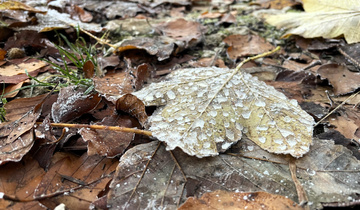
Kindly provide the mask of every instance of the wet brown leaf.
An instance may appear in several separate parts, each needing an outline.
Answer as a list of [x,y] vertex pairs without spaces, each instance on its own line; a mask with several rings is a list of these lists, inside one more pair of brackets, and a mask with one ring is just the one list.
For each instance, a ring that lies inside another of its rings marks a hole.
[[71,120],[75,119],[88,112],[95,108],[101,100],[101,97],[97,94],[87,94],[89,95],[84,94],[84,90],[82,90],[73,86],[69,86],[61,89],[58,97],[56,102],[52,105],[51,111],[52,117],[55,123],[63,122],[67,122]]
[[16,162],[20,161],[25,154],[31,149],[34,143],[34,137],[33,128],[37,120],[41,113],[44,100],[48,97],[44,96],[42,101],[35,105],[36,106],[19,119],[11,123],[1,124],[0,129],[0,165],[9,162]]
[[40,183],[37,187],[34,194],[34,198],[49,197],[40,201],[48,208],[53,209],[59,204],[64,203],[68,209],[88,209],[92,201],[95,200],[99,192],[105,187],[112,177],[111,173],[115,170],[117,163],[116,159],[108,159],[96,155],[92,156],[88,156],[85,152],[80,158],[73,155],[57,152],[53,158],[53,164],[43,177]]
[[[83,139],[88,142],[88,155],[96,155],[104,156],[110,158],[120,155],[125,151],[133,139],[134,139],[135,135],[134,133],[129,133],[116,131],[104,130],[92,130],[83,128],[79,132]],[[132,128],[137,126],[132,121],[132,119],[127,116],[111,115],[113,116],[105,117],[100,123],[96,123],[96,125],[118,126],[121,127],[128,127]]]
[[234,210],[251,209],[262,209],[277,210],[281,209],[285,210],[302,210],[304,209],[293,201],[283,196],[272,194],[265,192],[255,192],[251,193],[243,192],[242,193],[238,192],[229,192],[221,190],[218,190],[213,192],[203,194],[201,198],[197,198],[193,197],[188,198],[185,203],[180,206],[177,210],[197,210],[220,209],[230,209]]
[[328,79],[330,83],[334,88],[334,93],[337,95],[342,95],[353,92],[354,91],[359,88],[360,76],[357,72],[352,72],[348,70],[346,66],[335,64],[325,64],[320,67],[317,72],[322,78],[324,78]]
[[174,50],[175,44],[175,40],[167,37],[161,36],[162,37],[158,37],[160,36],[152,38],[146,37],[137,37],[133,39],[123,41],[121,44],[115,51],[116,54],[124,54],[125,51],[132,50],[145,50],[149,55],[153,55],[156,56],[158,61],[162,61],[168,59],[173,52]]
[[83,66],[83,70],[85,75],[85,78],[92,78],[94,75],[94,69],[95,67],[91,60],[89,60],[85,62]]
[[290,7],[298,5],[301,5],[301,1],[297,0],[257,0],[254,2],[251,3],[254,4],[258,4],[263,8],[279,9],[283,9],[285,7]]
[[[108,95],[112,96],[113,95],[117,95],[122,94],[129,93],[133,91],[133,88],[131,83],[131,79],[126,72],[122,71],[117,71],[115,72],[108,72],[105,76],[101,78],[97,77],[94,78],[94,82],[96,91],[106,96]],[[111,101],[108,97],[107,99]]]
[[[222,154],[216,157],[202,158],[191,157],[178,150],[172,151],[181,168],[182,173],[170,153],[166,151],[164,146],[160,146],[159,150],[154,154],[158,146],[157,142],[139,145],[127,151],[121,158],[113,180],[110,185],[110,191],[108,195],[108,202],[110,209],[155,208],[176,208],[178,201],[181,205],[190,196],[200,197],[205,193],[217,190],[224,190],[232,192],[254,192],[263,191],[268,193],[286,196],[294,202],[298,202],[298,195],[289,170],[289,156],[277,155],[266,152],[246,138],[234,145],[232,154]],[[360,191],[360,186],[358,182],[360,161],[353,157],[351,151],[340,145],[336,145],[330,140],[316,140],[309,153],[302,158],[294,160],[297,167],[297,177],[308,196],[310,209],[316,209],[321,208],[321,202],[347,202],[356,200]],[[182,194],[183,190],[187,193]]]
[[202,35],[204,31],[203,27],[200,23],[192,21],[190,21],[180,18],[166,23],[157,25],[157,29],[161,31],[163,35],[174,39],[179,41],[183,41],[184,43],[184,48],[189,48],[196,45],[201,42],[202,42]]
[[7,51],[2,49],[1,47],[0,50],[0,61],[3,61],[5,58],[5,54],[6,56]]
[[36,76],[39,72],[41,68],[47,65],[45,62],[33,59],[32,62],[22,62],[18,64],[14,64],[2,66],[0,68],[0,81],[2,81],[6,83],[14,83],[16,84],[29,78],[25,73],[25,69],[31,76]]
[[[41,181],[42,177],[45,175],[45,171],[39,167],[38,163],[33,159],[27,155],[21,162],[17,163],[9,163],[0,167],[0,181],[1,179],[0,188],[0,192],[4,193],[5,195],[10,197],[15,198],[22,200],[28,200],[33,198],[34,192],[36,188]],[[45,207],[41,207],[41,205],[38,201],[26,202],[16,202],[16,203],[0,199],[0,209],[46,209]]]
[[230,59],[234,60],[240,57],[252,55],[259,54],[266,52],[275,48],[263,38],[259,36],[255,35],[230,35],[223,40],[223,41],[230,46],[227,49],[227,53]]
[[148,117],[145,110],[145,106],[144,103],[135,96],[131,94],[126,94],[124,95],[116,101],[116,110],[118,111],[122,111],[130,114],[138,119],[141,125],[144,125]]

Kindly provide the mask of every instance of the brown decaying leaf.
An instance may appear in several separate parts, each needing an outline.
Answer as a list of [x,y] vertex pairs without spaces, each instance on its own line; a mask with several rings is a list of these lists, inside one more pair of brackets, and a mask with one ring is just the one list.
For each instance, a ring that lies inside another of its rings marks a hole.
[[353,92],[354,91],[359,88],[360,76],[357,72],[352,72],[348,70],[346,66],[335,64],[325,64],[320,67],[317,71],[318,74],[323,78],[324,78],[328,79],[330,83],[334,88],[334,93],[337,95],[342,95]]
[[11,122],[11,123],[19,119],[23,116],[34,107],[41,102],[45,95],[41,95],[39,96],[38,96],[30,98],[23,98],[15,99],[5,104],[4,109],[5,107],[6,113],[6,120]]
[[342,134],[347,138],[350,139],[358,139],[360,138],[355,135],[357,130],[359,129],[360,125],[355,122],[354,120],[350,119],[345,115],[346,116],[336,116],[335,118],[331,117],[329,120],[329,122],[330,124],[335,126],[335,130],[339,131]]
[[168,151],[178,147],[190,155],[195,155],[199,157],[213,156],[225,151],[233,144],[240,140],[243,132],[261,147],[271,152],[282,154],[290,154],[295,157],[300,157],[308,151],[312,140],[314,119],[300,108],[296,100],[288,100],[286,96],[247,73],[233,74],[233,69],[207,68],[184,69],[175,71],[168,75],[164,81],[152,84],[133,94],[143,101],[146,106],[160,106],[149,119],[150,129],[155,137],[162,141],[166,142]]
[[56,102],[52,105],[51,112],[52,117],[55,123],[62,122],[66,122],[75,119],[88,112],[95,108],[99,103],[101,101],[101,97],[97,94],[87,94],[89,95],[84,94],[84,90],[79,89],[74,86],[70,86],[61,89],[58,97]]
[[2,49],[1,47],[0,50],[0,61],[3,61],[5,58],[5,54],[6,56],[7,51]]
[[41,113],[42,109],[42,105],[46,99],[48,94],[42,99],[42,101],[35,105],[36,106],[19,119],[11,123],[8,123],[4,125],[0,126],[0,165],[10,161],[11,162],[16,162],[20,161],[25,154],[31,149],[34,143],[34,137],[33,128],[37,120]]
[[[222,154],[218,156],[209,158],[198,158],[189,156],[178,150],[173,151],[176,162],[170,153],[161,145],[158,149],[158,142],[153,142],[136,146],[128,150],[121,158],[112,182],[108,196],[108,203],[111,209],[176,208],[178,202],[183,203],[187,197],[193,196],[200,197],[205,193],[217,190],[224,190],[234,192],[255,192],[262,191],[285,196],[298,203],[298,195],[289,170],[289,156],[271,154],[263,150],[247,138],[245,138],[234,146],[231,154]],[[321,203],[328,202],[347,202],[356,200],[360,191],[360,186],[358,182],[360,162],[353,157],[351,151],[340,145],[334,145],[333,141],[316,139],[312,148],[308,154],[302,158],[294,160],[297,167],[297,178],[307,194],[309,200],[308,204],[311,209],[321,209]]]
[[91,22],[93,18],[92,14],[91,13],[76,5],[73,5],[73,9],[76,13],[76,15],[78,15],[80,20],[83,22]]
[[126,94],[124,95],[116,101],[116,110],[118,111],[122,111],[130,114],[138,119],[141,125],[144,125],[148,117],[145,110],[145,106],[144,103],[135,96],[131,94]]
[[220,209],[230,209],[234,210],[251,209],[260,209],[277,210],[281,209],[294,210],[305,210],[293,201],[283,196],[279,195],[272,194],[265,192],[255,192],[251,193],[243,192],[229,192],[221,190],[217,190],[217,191],[206,193],[201,196],[203,197],[197,198],[191,197],[186,200],[186,202],[179,207],[178,210],[197,210]]
[[230,46],[227,49],[227,53],[230,59],[234,60],[240,57],[258,54],[260,54],[274,49],[275,47],[273,46],[269,43],[263,38],[257,35],[230,35],[223,40],[223,41]]
[[[0,188],[0,192],[4,193],[4,194],[13,198],[17,198],[21,200],[25,200],[32,199],[36,188],[41,181],[42,177],[45,175],[45,171],[40,167],[36,160],[32,159],[30,156],[26,156],[21,162],[17,163],[9,163],[6,165],[0,167],[0,181],[1,179]],[[41,207],[41,205],[38,201],[26,202],[15,202],[6,201],[0,198],[0,209],[46,209],[46,207]]]
[[95,67],[91,60],[89,60],[85,62],[83,66],[83,71],[85,75],[85,78],[92,78],[94,75],[94,69]]
[[184,48],[188,48],[196,45],[202,41],[202,35],[204,31],[203,27],[200,23],[192,21],[189,21],[181,18],[179,19],[173,20],[166,23],[157,25],[157,29],[161,31],[164,36],[170,37],[174,39],[179,41],[183,41],[185,44]]
[[253,4],[258,4],[263,8],[279,9],[283,9],[285,7],[291,7],[297,5],[301,5],[301,1],[297,0],[255,0],[257,1],[250,3]]
[[45,62],[37,60],[34,59],[33,62],[22,62],[19,64],[14,64],[0,67],[0,80],[6,83],[17,83],[25,80],[29,78],[28,77],[25,73],[25,69],[31,76],[36,76],[38,73],[40,68],[41,68],[47,65]]
[[38,199],[42,197],[49,197],[39,201],[48,208],[53,209],[58,205],[62,203],[66,204],[66,207],[70,209],[88,209],[92,201],[96,199],[99,192],[101,192],[111,179],[112,177],[111,173],[114,171],[118,163],[117,159],[110,159],[98,156],[97,155],[89,156],[85,153],[80,157],[59,152],[54,154],[52,166],[42,178],[41,181],[34,191],[34,198]]
[[[96,155],[104,156],[110,158],[120,155],[125,151],[133,139],[134,139],[135,135],[134,133],[129,133],[116,131],[104,130],[92,130],[84,128],[79,131],[79,132],[83,139],[88,142],[88,156],[93,155],[98,154]],[[100,123],[96,123],[96,125],[103,125],[112,126],[127,127],[131,128],[136,126],[132,121],[131,117],[125,116],[111,115],[113,116],[105,117]]]
[[6,85],[6,88],[4,89],[0,88],[0,92],[4,94],[3,98],[12,98],[16,96],[19,92],[20,91],[19,88],[21,88],[24,83],[24,81],[22,82],[20,82],[16,84],[12,84]]
[[95,76],[94,80],[93,78],[96,91],[106,96],[109,95],[117,95],[122,94],[129,93],[133,91],[133,88],[131,83],[131,79],[126,72],[122,71],[117,71],[115,72],[108,72],[105,76],[100,78]]
[[[168,59],[173,52],[175,45],[176,40],[166,37],[162,36],[158,36],[153,38],[145,37],[137,37],[133,39],[123,41],[121,44],[115,51],[116,54],[124,54],[125,51],[132,50],[145,50],[148,54],[153,55],[157,57],[158,61],[162,61]],[[182,46],[181,42],[179,45]]]

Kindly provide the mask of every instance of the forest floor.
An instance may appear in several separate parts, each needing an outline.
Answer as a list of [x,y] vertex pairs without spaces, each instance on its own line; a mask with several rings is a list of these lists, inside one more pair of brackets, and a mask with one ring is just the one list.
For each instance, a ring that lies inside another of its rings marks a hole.
[[360,204],[360,118],[358,90],[360,82],[357,43],[350,44],[343,38],[306,38],[294,35],[282,39],[285,31],[268,24],[265,18],[289,10],[299,12],[304,11],[301,1],[284,0],[280,1],[261,0],[253,1],[152,1],[88,1],[76,0],[36,1],[24,0],[20,2],[4,1],[0,3],[0,121],[0,209],[244,209],[318,209],[334,207],[352,207]]

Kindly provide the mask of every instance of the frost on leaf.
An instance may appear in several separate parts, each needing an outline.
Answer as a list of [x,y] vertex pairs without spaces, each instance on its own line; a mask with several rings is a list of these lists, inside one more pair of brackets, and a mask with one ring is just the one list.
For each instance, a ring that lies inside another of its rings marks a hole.
[[154,83],[143,89],[134,93],[139,99],[143,100],[146,106],[154,105],[161,106],[148,120],[153,135],[161,141],[166,142],[168,151],[178,147],[188,154],[200,157],[213,156],[228,149],[231,145],[240,140],[243,133],[262,148],[270,152],[284,154],[290,154],[295,157],[300,157],[307,152],[312,141],[313,125],[313,118],[300,108],[296,101],[287,99],[284,94],[277,91],[272,87],[246,73],[238,73],[231,77],[233,70],[218,68],[194,68],[175,71],[167,76],[165,81]]

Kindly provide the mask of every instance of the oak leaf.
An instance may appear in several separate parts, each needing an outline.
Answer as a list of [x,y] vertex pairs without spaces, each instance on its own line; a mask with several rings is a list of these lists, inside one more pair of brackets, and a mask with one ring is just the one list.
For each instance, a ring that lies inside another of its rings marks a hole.
[[303,0],[303,6],[306,13],[290,13],[279,15],[271,16],[267,18],[267,22],[280,28],[290,29],[283,37],[287,37],[293,34],[300,35],[306,38],[313,38],[317,37],[330,38],[335,38],[343,35],[348,43],[360,42],[360,34],[355,32],[358,30],[358,24],[360,20],[359,12],[360,2],[356,0],[349,0],[345,1],[341,0]]
[[290,100],[283,94],[247,73],[237,73],[230,69],[214,68],[194,68],[178,70],[168,75],[164,81],[152,84],[133,94],[143,101],[146,106],[160,106],[148,120],[153,136],[166,143],[168,151],[178,147],[188,154],[199,157],[214,156],[225,151],[233,144],[240,140],[243,133],[262,148],[270,152],[284,154],[290,154],[295,157],[300,157],[307,152],[312,141],[313,127],[314,122],[313,118],[300,108],[296,100]]

